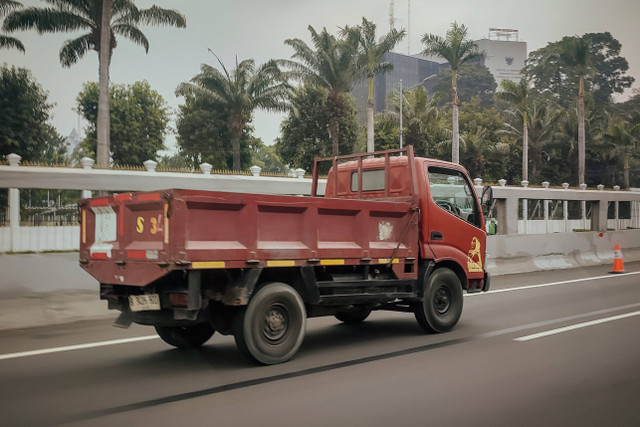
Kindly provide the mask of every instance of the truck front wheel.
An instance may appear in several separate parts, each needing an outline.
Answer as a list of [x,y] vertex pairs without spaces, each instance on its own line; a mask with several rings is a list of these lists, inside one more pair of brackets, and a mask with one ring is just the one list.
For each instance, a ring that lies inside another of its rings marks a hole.
[[162,340],[171,345],[181,349],[198,347],[205,343],[214,333],[215,331],[213,327],[207,323],[200,323],[195,325],[171,327],[155,326],[156,331]]
[[460,281],[457,275],[451,270],[447,268],[441,268],[434,271],[429,277],[424,280],[424,298],[414,306],[414,314],[420,326],[428,332],[445,332],[451,330],[456,324],[461,316],[463,305],[463,296]]
[[298,293],[289,285],[282,283],[269,283],[259,289],[250,300],[246,308],[241,309],[234,318],[233,329],[236,344],[241,353],[248,357],[266,365],[282,363],[290,359],[298,350],[303,340],[306,326],[306,312],[304,304]]

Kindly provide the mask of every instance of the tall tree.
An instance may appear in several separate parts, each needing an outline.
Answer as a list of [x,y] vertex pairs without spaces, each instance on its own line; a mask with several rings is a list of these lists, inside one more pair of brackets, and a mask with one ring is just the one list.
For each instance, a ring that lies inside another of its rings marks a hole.
[[[416,155],[430,157],[434,155],[433,146],[440,140],[448,137],[443,126],[440,111],[437,106],[439,99],[439,94],[430,97],[423,86],[418,86],[414,89],[403,93],[402,97],[392,96],[388,97],[388,104],[392,106],[392,110],[385,111],[377,115],[376,125],[382,149],[388,149],[397,148],[399,136],[399,126],[400,102],[403,102],[402,107],[403,127],[402,132],[406,145],[413,145]],[[384,137],[383,128],[387,134],[391,131],[393,135],[391,140]]]
[[[145,81],[140,81],[129,85],[121,85],[117,84],[110,87],[110,117],[112,142],[111,146],[113,163],[117,165],[140,165],[146,160],[158,160],[157,151],[164,149],[164,140],[167,133],[167,127],[169,120],[169,110],[164,98]],[[88,123],[86,139],[80,143],[73,158],[79,159],[86,156],[94,157],[97,147],[97,121],[100,110],[99,103],[99,85],[94,82],[86,83],[76,99],[78,111]]]
[[[613,93],[621,93],[632,85],[634,77],[626,75],[629,68],[628,61],[620,55],[622,45],[609,32],[604,33],[588,33],[578,38],[589,44],[590,67],[591,71],[584,76],[585,95],[590,92],[597,101],[596,106],[606,106],[611,101]],[[570,64],[566,63],[561,55],[562,47],[577,37],[565,37],[558,41],[550,43],[546,46],[530,53],[523,71],[539,92],[553,94],[564,108],[568,108],[575,104],[575,95],[579,88],[579,81],[576,77],[576,72]]]
[[577,75],[579,81],[578,102],[578,184],[585,183],[585,123],[584,100],[584,81],[585,75],[591,71],[590,48],[590,44],[589,40],[583,38],[574,37],[565,39],[565,41],[561,44],[560,57],[568,66],[572,68]]
[[254,59],[248,59],[236,64],[235,69],[229,72],[220,59],[215,54],[222,71],[207,64],[202,64],[200,73],[191,79],[190,83],[181,83],[176,90],[176,95],[183,96],[193,96],[197,98],[207,99],[222,106],[229,111],[227,126],[232,144],[233,160],[233,170],[239,171],[241,166],[240,158],[242,133],[246,125],[250,120],[255,109],[263,109],[269,111],[285,111],[290,89],[286,80],[286,76],[280,69],[277,60],[270,60],[256,68]]
[[452,94],[452,161],[459,164],[459,141],[458,108],[460,104],[457,91],[457,77],[460,66],[467,62],[484,56],[484,52],[480,50],[475,42],[467,39],[467,29],[465,25],[458,25],[455,21],[444,37],[432,34],[425,34],[422,39],[422,43],[426,46],[423,52],[424,55],[431,55],[445,59],[449,63],[452,74],[451,78]]
[[528,157],[529,150],[528,149],[529,138],[528,133],[528,116],[530,108],[531,96],[530,96],[532,89],[528,80],[524,77],[517,83],[510,80],[502,80],[501,85],[502,91],[495,93],[496,98],[510,103],[518,112],[522,118],[522,179],[527,181],[529,180],[528,169],[529,162]]
[[[507,111],[508,118],[512,116],[514,123],[505,122],[506,129],[504,133],[509,135],[518,136],[524,141],[524,117],[525,111],[527,116],[527,124],[526,128],[527,138],[527,169],[530,169],[530,174],[527,170],[527,177],[522,176],[522,179],[537,183],[540,181],[540,177],[539,170],[551,160],[550,155],[548,151],[544,162],[542,157],[545,150],[553,141],[554,132],[556,132],[558,123],[563,117],[557,109],[555,103],[551,102],[539,100],[529,99],[528,109],[524,110],[519,109]],[[551,178],[545,176],[543,180],[550,180]],[[523,174],[524,172],[524,158],[523,160]]]
[[367,121],[367,152],[374,152],[374,94],[373,85],[374,77],[378,74],[385,73],[391,71],[394,66],[389,62],[382,62],[383,55],[390,51],[406,36],[406,31],[393,29],[378,40],[376,37],[376,25],[372,22],[363,17],[361,26],[352,27],[345,27],[341,33],[349,38],[352,31],[354,37],[358,40],[359,48],[357,65],[362,71],[363,77],[368,78]]
[[42,0],[52,6],[44,8],[33,7],[15,11],[6,17],[3,29],[11,31],[35,28],[39,34],[78,31],[89,31],[77,38],[65,41],[59,55],[61,64],[67,68],[81,59],[90,50],[95,50],[99,55],[100,106],[103,111],[99,115],[97,165],[108,168],[110,151],[108,101],[109,85],[108,72],[113,50],[117,45],[116,35],[124,37],[143,47],[148,53],[149,41],[139,28],[139,25],[167,25],[182,28],[186,27],[185,17],[176,11],[153,6],[147,9],[139,9],[132,0],[71,0]]
[[[482,108],[480,98],[473,98],[471,102],[462,104],[460,110],[460,133],[463,143],[461,148],[461,162],[468,170],[472,177],[482,177],[488,181],[495,181],[504,177],[508,170],[510,164],[507,160],[511,151],[512,139],[501,133],[504,128],[504,119],[496,108]],[[441,158],[446,157],[446,150]],[[444,149],[445,143],[439,145]]]
[[[497,84],[495,79],[487,67],[478,63],[468,63],[461,66],[458,71],[457,88],[458,97],[461,103],[470,102],[472,98],[479,98],[481,102],[482,107],[489,107],[493,105],[493,96],[497,88]],[[431,89],[432,92],[437,92],[448,93],[451,89],[452,70],[449,68],[445,68],[432,79],[427,82],[426,87]],[[444,106],[448,98],[443,97],[440,101],[440,106]]]
[[339,139],[342,150],[349,153],[353,152],[357,142],[357,125],[354,106],[350,99],[346,98],[343,104],[343,110],[335,111],[335,115],[331,116],[326,105],[329,101],[326,88],[309,85],[304,85],[294,91],[287,117],[281,123],[281,136],[275,144],[276,150],[284,162],[295,168],[302,168],[309,172],[313,169],[314,157],[327,157],[332,155],[332,144],[328,131],[330,120],[334,117],[338,118]]
[[57,153],[61,143],[59,136],[53,127],[48,123],[52,117],[51,112],[53,105],[48,102],[48,94],[36,81],[29,70],[23,68],[9,67],[3,64],[0,68],[0,156],[5,156],[13,152],[21,156],[24,161],[48,161],[59,162],[61,158],[47,155],[47,153]]
[[[232,170],[233,164],[233,157],[230,133],[228,126],[230,116],[230,112],[224,105],[217,103],[211,99],[192,95],[186,95],[184,104],[179,105],[176,123],[177,135],[177,142],[180,154],[192,168],[198,169],[199,165],[204,162],[211,164],[214,169]],[[252,129],[248,123],[242,131],[240,145],[240,164],[242,170],[250,166],[251,155],[250,144]]]
[[328,129],[330,139],[332,143],[332,155],[338,155],[340,151],[340,119],[340,112],[345,110],[348,99],[348,94],[359,77],[357,62],[358,39],[350,32],[347,37],[339,39],[327,32],[326,27],[319,33],[311,26],[309,26],[313,48],[300,39],[288,39],[284,42],[295,50],[292,58],[301,62],[290,61],[286,62],[291,69],[292,77],[303,82],[327,89],[327,98],[326,107],[329,118]]
[[604,141],[609,147],[609,155],[612,157],[622,156],[623,164],[623,170],[624,188],[629,188],[630,184],[629,167],[630,160],[637,151],[638,144],[640,140],[640,124],[633,124],[619,117],[613,117],[603,136]]
[[[25,52],[24,46],[18,39],[0,34],[0,48],[14,48],[19,50]],[[11,0],[0,0],[0,18],[4,17],[7,14],[13,10],[21,8],[22,4],[18,2]]]

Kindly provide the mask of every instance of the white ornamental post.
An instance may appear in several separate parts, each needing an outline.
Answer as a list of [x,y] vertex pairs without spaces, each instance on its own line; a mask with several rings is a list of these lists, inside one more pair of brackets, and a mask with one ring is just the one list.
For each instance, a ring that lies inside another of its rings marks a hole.
[[[81,163],[83,167],[83,170],[91,170],[95,162],[94,159],[88,157],[84,157],[81,159]],[[90,190],[82,190],[82,197],[83,199],[92,197],[92,191]]]
[[[9,223],[11,232],[10,247],[10,251],[14,252],[20,250],[19,246],[20,234],[20,191],[16,188],[9,188],[9,198],[8,202],[9,206]],[[22,157],[14,153],[10,153],[6,157],[10,167],[19,167]]]

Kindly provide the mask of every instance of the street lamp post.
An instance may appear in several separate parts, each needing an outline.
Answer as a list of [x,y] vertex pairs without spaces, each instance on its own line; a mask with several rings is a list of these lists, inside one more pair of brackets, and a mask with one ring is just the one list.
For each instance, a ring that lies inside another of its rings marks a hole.
[[[399,135],[400,149],[404,148],[403,147],[403,104],[405,99],[403,92],[403,82],[401,78],[399,81],[399,96],[400,100],[399,111],[399,124],[400,130]],[[437,76],[438,75],[434,74],[427,77],[418,83],[414,85],[406,90],[412,90],[417,87],[424,84],[427,81]]]

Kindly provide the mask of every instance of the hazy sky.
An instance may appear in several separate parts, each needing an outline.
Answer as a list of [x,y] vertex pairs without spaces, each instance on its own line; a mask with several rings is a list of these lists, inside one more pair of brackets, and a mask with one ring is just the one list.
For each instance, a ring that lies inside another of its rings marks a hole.
[[[307,26],[311,25],[318,30],[325,26],[332,34],[345,25],[357,25],[363,16],[377,23],[379,34],[389,30],[390,0],[137,0],[138,7],[145,8],[155,4],[161,7],[178,10],[186,16],[188,28],[142,27],[151,44],[146,56],[143,48],[121,38],[114,52],[110,71],[111,83],[130,83],[145,79],[162,95],[173,110],[183,101],[174,95],[175,86],[197,74],[201,63],[218,64],[207,49],[211,48],[231,70],[237,57],[239,61],[253,57],[258,65],[270,58],[289,58],[293,50],[282,42],[288,38],[300,38],[309,42]],[[629,73],[640,81],[640,45],[638,23],[640,0],[409,0],[395,0],[396,28],[410,28],[409,37],[395,51],[406,53],[410,43],[411,55],[421,51],[420,39],[424,33],[444,34],[453,21],[467,25],[471,39],[486,38],[490,27],[517,29],[529,52],[569,35],[608,31],[623,44],[622,54],[630,63]],[[82,33],[49,34],[41,36],[32,30],[13,34],[26,46],[26,55],[14,50],[0,49],[0,63],[29,68],[55,104],[53,123],[62,135],[67,136],[77,124],[77,116],[74,111],[75,99],[84,82],[97,81],[98,69],[97,54],[92,51],[70,69],[60,66],[58,53],[64,41]],[[281,115],[256,113],[254,123],[257,136],[269,145],[278,136]],[[36,0],[20,0],[26,6],[44,6],[44,2]],[[170,136],[167,141],[172,144],[176,137]],[[408,3],[412,12],[409,22]],[[639,81],[633,87],[640,87]]]

